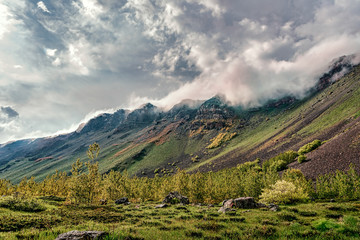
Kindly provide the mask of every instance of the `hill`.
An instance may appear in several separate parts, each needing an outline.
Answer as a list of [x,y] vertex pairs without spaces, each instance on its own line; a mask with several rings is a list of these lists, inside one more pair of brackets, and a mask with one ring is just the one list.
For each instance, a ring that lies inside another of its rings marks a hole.
[[[76,158],[86,159],[86,148],[96,140],[102,149],[99,158],[100,172],[107,172],[112,169],[120,171],[127,170],[131,175],[148,176],[171,174],[179,168],[189,171],[215,171],[259,158],[265,160],[287,150],[297,150],[305,144],[317,139],[326,142],[321,147],[307,155],[308,161],[302,164],[292,163],[291,167],[300,168],[306,176],[312,177],[338,169],[345,170],[351,162],[356,165],[356,170],[360,169],[359,157],[360,129],[360,66],[350,66],[348,59],[344,57],[333,63],[329,71],[320,78],[316,87],[312,89],[304,99],[297,99],[292,96],[272,100],[261,107],[247,109],[231,106],[219,95],[203,102],[186,100],[166,112],[149,103],[133,111],[121,109],[112,114],[102,114],[82,125],[74,132],[58,136],[45,138],[22,140],[0,145],[0,178],[6,178],[17,184],[23,177],[36,176],[37,179],[42,179],[56,171],[69,171]],[[344,71],[348,71],[346,75],[339,77]]]

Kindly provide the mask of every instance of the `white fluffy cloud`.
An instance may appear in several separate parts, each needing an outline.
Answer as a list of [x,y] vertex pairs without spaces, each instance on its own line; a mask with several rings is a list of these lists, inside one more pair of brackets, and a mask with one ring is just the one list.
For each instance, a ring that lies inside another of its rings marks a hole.
[[[223,6],[216,1],[197,2],[200,14],[193,15],[190,7],[196,8],[194,1],[187,1],[190,6],[178,1],[156,1],[155,5],[161,9],[146,8],[134,0],[130,8],[135,9],[134,17],[144,25],[145,31],[153,34],[146,34],[157,41],[163,42],[163,37],[173,33],[178,40],[153,57],[153,61],[158,67],[156,74],[162,69],[166,72],[173,71],[180,56],[187,59],[189,65],[194,64],[201,74],[191,82],[185,84],[165,97],[153,102],[168,108],[185,98],[194,99],[198,98],[207,99],[217,94],[221,94],[234,104],[238,104],[246,106],[257,106],[269,99],[290,95],[301,97],[316,83],[316,79],[326,70],[330,61],[340,56],[360,52],[359,37],[360,28],[359,3],[355,1],[337,1],[330,3],[326,1],[322,2],[313,9],[313,16],[303,22],[296,18],[292,19],[281,15],[274,19],[271,12],[264,16],[239,14],[237,9],[227,1]],[[172,9],[182,9],[174,14],[169,14],[166,10],[170,5]],[[287,9],[290,14],[305,8],[301,8]],[[152,21],[153,14],[162,21]],[[212,13],[210,17],[206,12]],[[345,24],[344,19],[348,19]]]
[[37,7],[43,11],[43,12],[50,13],[50,12],[47,7],[44,3],[43,1],[39,1],[37,4]]

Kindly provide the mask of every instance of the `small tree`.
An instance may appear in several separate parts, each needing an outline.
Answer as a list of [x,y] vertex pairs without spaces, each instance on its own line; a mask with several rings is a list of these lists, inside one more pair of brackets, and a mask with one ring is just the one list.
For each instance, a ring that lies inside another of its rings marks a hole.
[[94,163],[93,161],[96,159],[99,154],[100,149],[99,144],[95,143],[91,145],[90,144],[87,154],[90,160],[84,165],[87,167],[88,173],[82,173],[84,164],[78,159],[72,166],[71,172],[73,176],[70,190],[70,197],[74,199],[76,203],[92,203],[100,192],[101,177],[99,173],[98,166],[98,162]]
[[296,187],[294,183],[283,180],[279,180],[275,184],[270,186],[271,187],[264,190],[263,189],[263,193],[260,196],[260,201],[266,203],[279,203],[284,204],[296,202],[301,201],[308,199],[308,195],[309,194],[305,193],[304,189],[300,187]]

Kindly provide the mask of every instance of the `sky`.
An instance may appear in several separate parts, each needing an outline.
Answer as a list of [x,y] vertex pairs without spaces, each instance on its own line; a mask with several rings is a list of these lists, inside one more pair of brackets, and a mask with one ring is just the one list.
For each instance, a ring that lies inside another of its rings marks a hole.
[[306,95],[307,91],[316,84],[316,80],[327,70],[332,60],[343,55],[360,53],[360,0],[241,0],[42,0],[0,0],[0,143],[20,139],[46,136],[75,130],[79,124],[102,112],[111,112],[120,108],[132,109],[146,102],[150,102],[166,110],[184,99],[208,99],[216,95],[223,95],[231,104],[247,107],[259,106],[268,100],[290,95],[300,98]]

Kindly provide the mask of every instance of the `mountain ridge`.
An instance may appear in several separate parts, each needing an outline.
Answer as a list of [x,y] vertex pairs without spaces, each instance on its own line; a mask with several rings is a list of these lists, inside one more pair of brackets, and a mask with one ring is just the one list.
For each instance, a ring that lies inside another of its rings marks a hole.
[[[101,172],[106,172],[111,170],[128,171],[132,174],[151,176],[155,174],[170,174],[178,168],[194,171],[214,171],[258,158],[264,160],[286,150],[293,149],[320,135],[307,129],[315,121],[323,116],[332,107],[347,101],[353,102],[350,109],[360,111],[357,95],[359,90],[359,66],[352,66],[348,57],[343,57],[334,62],[329,72],[320,77],[318,83],[304,100],[289,96],[274,100],[270,100],[262,107],[247,109],[229,105],[222,96],[216,96],[205,101],[183,101],[166,112],[149,103],[133,111],[120,109],[112,114],[100,114],[70,133],[48,138],[22,140],[0,145],[0,177],[17,182],[24,177],[36,176],[40,180],[56,170],[69,171],[71,164],[78,157],[84,160],[87,146],[97,140],[103,149],[99,159]],[[345,124],[331,122],[327,130],[320,127],[319,132],[323,131],[323,141],[340,133]],[[345,121],[352,113],[337,116],[341,121]],[[344,78],[345,71],[349,72]]]

